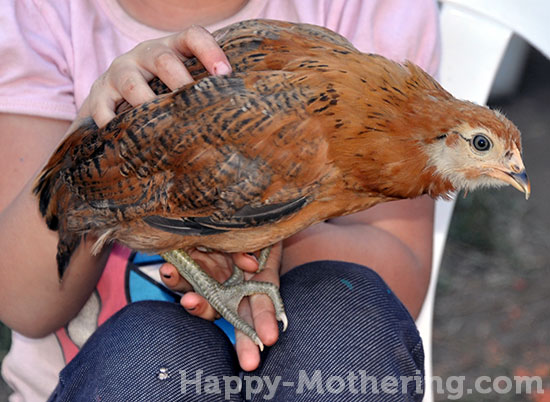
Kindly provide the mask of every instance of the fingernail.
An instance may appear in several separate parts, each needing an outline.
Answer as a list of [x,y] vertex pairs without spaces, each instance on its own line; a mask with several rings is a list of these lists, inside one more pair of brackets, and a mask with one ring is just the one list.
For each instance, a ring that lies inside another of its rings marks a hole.
[[195,307],[190,307],[192,308],[188,308],[185,310],[189,311],[193,311],[197,308]]
[[215,75],[222,75],[229,74],[231,71],[231,67],[227,64],[224,62],[216,62],[213,66],[213,70]]
[[247,252],[246,254],[251,257],[257,262],[258,262],[258,259],[256,255],[254,254],[256,253],[251,252]]

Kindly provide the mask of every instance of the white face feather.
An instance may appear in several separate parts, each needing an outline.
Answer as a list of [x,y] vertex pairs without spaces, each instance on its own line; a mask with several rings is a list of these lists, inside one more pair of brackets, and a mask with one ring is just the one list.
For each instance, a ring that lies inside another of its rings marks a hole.
[[[428,158],[428,166],[433,166],[441,177],[450,181],[455,189],[468,191],[483,187],[497,187],[510,184],[502,180],[489,175],[497,170],[504,171],[510,164],[514,150],[508,148],[502,139],[490,132],[486,127],[472,127],[467,124],[463,124],[447,133],[439,139],[425,147]],[[483,145],[486,140],[490,143],[487,150],[480,149],[479,144]]]

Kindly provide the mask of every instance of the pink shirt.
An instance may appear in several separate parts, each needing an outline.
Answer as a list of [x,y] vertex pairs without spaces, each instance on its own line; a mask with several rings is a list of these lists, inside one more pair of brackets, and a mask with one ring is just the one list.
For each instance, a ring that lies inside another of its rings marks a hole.
[[[170,34],[141,24],[129,17],[115,0],[19,0],[3,7],[1,21],[0,110],[6,112],[21,113],[72,120],[96,78],[105,71],[115,57],[132,49],[138,42]],[[296,0],[250,0],[248,4],[233,17],[207,28],[213,30],[243,19],[268,18],[323,25],[344,35],[362,51],[379,53],[399,61],[410,59],[432,74],[436,72],[438,60],[437,31],[437,10],[433,0],[387,0],[383,1],[353,0]]]
[[[25,114],[70,120],[74,118],[96,78],[106,70],[114,58],[134,47],[138,42],[171,34],[144,25],[130,18],[115,0],[16,0],[4,5],[0,17],[0,112]],[[432,74],[436,74],[439,61],[437,6],[434,0],[251,0],[236,15],[206,28],[212,31],[237,21],[255,18],[266,18],[309,23],[325,26],[346,36],[360,51],[378,53],[398,61],[411,60]],[[11,351],[3,362],[2,375],[15,391],[10,401],[34,401],[45,400],[56,385],[58,372],[74,354],[95,328],[125,304],[136,299],[125,297],[125,282],[129,250],[116,246],[96,290],[79,316],[56,334],[39,340],[33,340],[14,333]],[[147,275],[154,277],[157,265],[149,266]]]

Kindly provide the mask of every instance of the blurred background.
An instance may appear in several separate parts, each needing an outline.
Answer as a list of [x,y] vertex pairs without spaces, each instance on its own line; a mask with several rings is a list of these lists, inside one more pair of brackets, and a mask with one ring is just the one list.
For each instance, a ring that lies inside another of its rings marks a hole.
[[[439,278],[435,309],[434,336],[434,375],[446,378],[453,376],[465,376],[467,383],[480,376],[500,376],[529,375],[542,377],[548,390],[545,395],[487,394],[464,395],[460,401],[521,401],[550,402],[550,242],[550,62],[535,50],[517,41],[513,41],[510,59],[502,62],[506,70],[496,84],[490,106],[499,108],[519,127],[523,135],[524,159],[532,186],[532,196],[527,202],[522,194],[511,188],[471,193],[465,198],[459,196],[453,218]],[[9,348],[10,330],[0,324],[0,360]],[[0,401],[6,401],[10,389],[0,380]],[[436,400],[448,400],[448,394],[436,394]]]
[[[522,375],[542,377],[546,388],[546,395],[486,394],[463,395],[460,401],[550,401],[550,61],[535,50],[515,39],[510,46],[512,59],[504,59],[500,70],[517,63],[518,78],[498,77],[489,103],[491,107],[499,109],[518,126],[522,133],[524,159],[532,187],[532,196],[527,202],[521,193],[510,187],[499,190],[481,190],[458,198],[442,263],[436,294],[434,328],[434,375],[444,378],[451,376],[465,376],[467,387],[479,376],[492,377]],[[446,394],[436,395],[436,401],[448,400]]]

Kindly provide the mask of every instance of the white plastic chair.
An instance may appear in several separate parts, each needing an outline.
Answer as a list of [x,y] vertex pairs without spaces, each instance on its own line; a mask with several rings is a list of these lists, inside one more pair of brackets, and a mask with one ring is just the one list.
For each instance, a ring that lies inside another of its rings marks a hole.
[[[550,58],[550,1],[544,0],[439,0],[442,48],[442,57],[440,71],[440,83],[457,98],[465,99],[484,105],[487,100],[501,61],[513,35],[519,36]],[[434,398],[431,382],[432,374],[432,324],[435,294],[438,274],[455,200],[436,202],[435,215],[431,283],[422,309],[417,324],[424,342],[425,358],[426,387],[424,401],[431,402]]]

